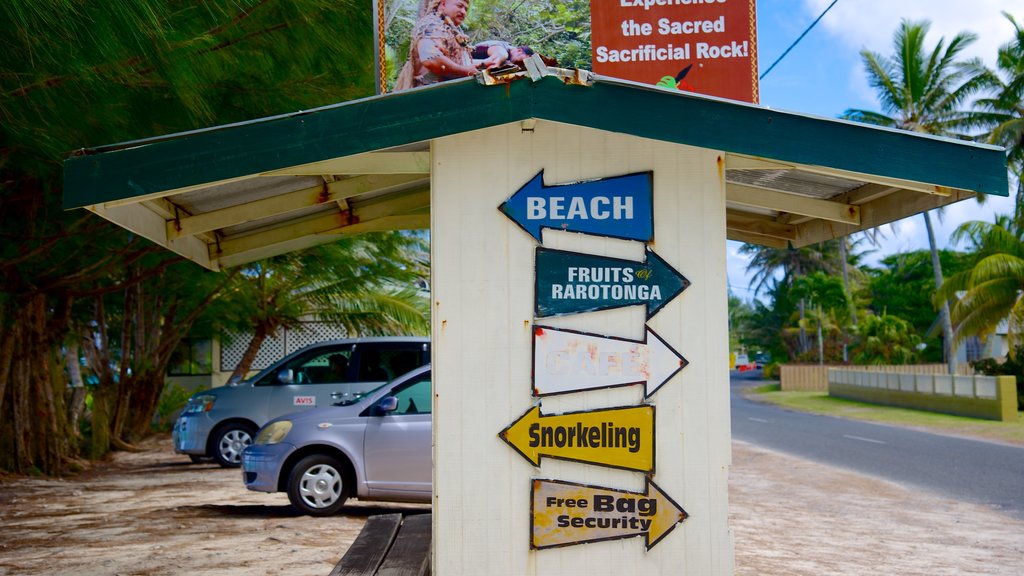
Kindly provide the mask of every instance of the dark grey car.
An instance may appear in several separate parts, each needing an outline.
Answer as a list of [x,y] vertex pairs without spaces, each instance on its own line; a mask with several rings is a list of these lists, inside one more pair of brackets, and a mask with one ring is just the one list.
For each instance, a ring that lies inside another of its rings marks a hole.
[[259,431],[254,444],[245,449],[242,460],[243,478],[247,489],[265,492],[287,492],[290,502],[301,511],[311,515],[322,516],[336,513],[350,496],[362,499],[413,502],[430,502],[432,481],[431,388],[430,370],[428,366],[416,370],[347,405],[317,409],[288,415],[272,420]]
[[272,418],[288,413],[350,402],[400,375],[428,363],[430,359],[429,339],[414,337],[382,337],[330,341],[308,346],[288,356],[246,381],[197,393],[191,397],[176,422],[173,431],[173,444],[176,452],[189,455],[194,460],[211,457],[224,467],[240,466],[242,450],[250,444],[257,430]]

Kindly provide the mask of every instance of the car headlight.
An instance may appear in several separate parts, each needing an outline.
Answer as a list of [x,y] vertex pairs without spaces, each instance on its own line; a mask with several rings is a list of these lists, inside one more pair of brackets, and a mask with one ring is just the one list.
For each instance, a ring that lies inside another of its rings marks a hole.
[[285,420],[280,420],[272,423],[261,429],[254,440],[254,444],[261,445],[267,445],[279,443],[285,438],[292,427],[291,421]]
[[212,409],[216,401],[217,397],[213,395],[202,395],[191,398],[182,412],[186,414],[208,412]]

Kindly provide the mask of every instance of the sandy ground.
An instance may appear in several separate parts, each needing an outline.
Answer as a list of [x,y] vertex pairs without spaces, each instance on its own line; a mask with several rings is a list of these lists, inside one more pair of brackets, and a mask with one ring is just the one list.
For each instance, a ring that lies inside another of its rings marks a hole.
[[[39,575],[62,574],[145,576],[180,574],[327,575],[355,537],[368,515],[421,506],[353,502],[340,516],[316,520],[295,515],[283,494],[265,495],[244,490],[237,471],[193,464],[171,453],[167,437],[148,442],[146,453],[118,453],[114,460],[74,479],[8,479],[0,483],[0,575]],[[731,486],[731,517],[736,543],[736,573],[744,576],[855,575],[1024,575],[1024,523],[983,507],[943,499],[856,474],[736,443]]]

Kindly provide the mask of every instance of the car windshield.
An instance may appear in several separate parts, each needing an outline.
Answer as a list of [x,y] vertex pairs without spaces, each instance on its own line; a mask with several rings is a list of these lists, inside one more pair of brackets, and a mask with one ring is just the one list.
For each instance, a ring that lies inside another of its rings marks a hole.
[[371,395],[388,384],[387,382],[370,390],[355,393],[353,395],[333,404],[335,406],[350,406],[359,402],[368,396]]

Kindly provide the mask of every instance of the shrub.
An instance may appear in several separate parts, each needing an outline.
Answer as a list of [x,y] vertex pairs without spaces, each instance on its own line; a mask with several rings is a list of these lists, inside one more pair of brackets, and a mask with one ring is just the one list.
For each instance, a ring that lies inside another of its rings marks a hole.
[[1011,375],[1016,377],[1016,383],[1018,402],[1018,410],[1024,410],[1024,346],[1018,346],[1013,358],[1008,357],[1005,361],[1001,363],[992,358],[987,358],[971,362],[971,365],[977,373],[994,376],[999,375]]
[[155,413],[152,424],[154,429],[165,432],[171,429],[174,421],[181,410],[185,405],[192,392],[177,384],[172,383],[166,386],[162,394]]

